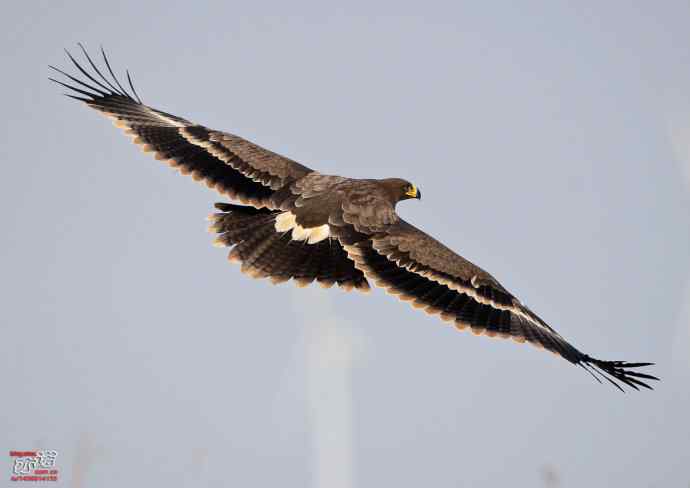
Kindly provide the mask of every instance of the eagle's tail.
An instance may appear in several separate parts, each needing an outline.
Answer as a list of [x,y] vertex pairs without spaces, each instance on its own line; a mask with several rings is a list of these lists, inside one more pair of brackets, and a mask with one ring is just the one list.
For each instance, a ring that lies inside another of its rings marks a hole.
[[255,278],[270,278],[273,283],[281,283],[292,279],[300,286],[305,286],[315,280],[324,287],[330,287],[335,283],[348,290],[356,288],[364,292],[370,288],[362,272],[356,269],[339,243],[327,239],[314,244],[309,244],[292,240],[289,233],[276,232],[275,221],[278,211],[217,202],[216,207],[221,212],[212,214],[209,218],[212,222],[208,230],[219,233],[213,244],[232,248],[228,256],[228,260],[242,263],[241,271]]

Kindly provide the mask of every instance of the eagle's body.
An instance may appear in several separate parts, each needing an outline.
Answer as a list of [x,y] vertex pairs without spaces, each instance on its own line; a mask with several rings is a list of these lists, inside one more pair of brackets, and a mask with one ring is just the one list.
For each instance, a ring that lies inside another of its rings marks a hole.
[[[240,204],[218,203],[216,207],[219,211],[211,216],[211,230],[218,234],[215,244],[231,248],[228,259],[241,263],[242,271],[256,278],[268,278],[275,283],[292,280],[302,287],[314,281],[328,287],[337,284],[344,289],[369,290],[371,282],[428,313],[475,333],[508,338],[542,347],[591,372],[598,371],[605,379],[620,381],[632,387],[650,387],[643,381],[657,378],[632,369],[652,364],[597,360],[579,351],[512,295],[492,276],[398,216],[395,206],[402,200],[421,197],[415,185],[398,178],[380,180],[348,178],[322,174],[234,135],[214,130],[142,104],[129,81],[134,97],[128,94],[114,76],[109,81],[86,55],[94,75],[81,67],[70,54],[71,59],[90,84],[57,70],[80,86],[72,86],[58,82],[80,94],[74,97],[110,117],[143,149]],[[108,71],[113,73],[104,55]]]

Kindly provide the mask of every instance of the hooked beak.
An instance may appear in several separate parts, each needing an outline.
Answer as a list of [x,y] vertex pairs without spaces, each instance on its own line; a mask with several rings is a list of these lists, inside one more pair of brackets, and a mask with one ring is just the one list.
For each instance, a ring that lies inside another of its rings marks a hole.
[[410,185],[410,187],[406,193],[404,194],[407,196],[411,198],[421,199],[421,193],[418,188],[414,185]]

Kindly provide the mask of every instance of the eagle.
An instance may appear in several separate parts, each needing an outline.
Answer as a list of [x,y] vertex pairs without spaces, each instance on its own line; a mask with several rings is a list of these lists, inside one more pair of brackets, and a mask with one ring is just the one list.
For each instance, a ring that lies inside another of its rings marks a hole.
[[82,44],[78,45],[88,65],[82,65],[66,50],[68,58],[83,77],[74,76],[53,66],[53,70],[67,79],[49,79],[70,90],[66,95],[87,105],[108,117],[144,151],[215,190],[233,203],[216,203],[217,211],[209,216],[211,231],[217,234],[214,245],[230,248],[228,259],[241,264],[241,271],[254,278],[265,278],[276,284],[293,280],[299,287],[315,282],[326,288],[336,285],[345,290],[369,292],[371,283],[415,307],[452,324],[455,328],[490,337],[510,338],[519,343],[528,343],[551,352],[584,369],[600,382],[602,377],[623,392],[622,385],[652,389],[648,381],[659,379],[638,369],[654,363],[599,360],[578,350],[505,288],[489,273],[457,254],[437,240],[401,218],[396,211],[397,204],[404,200],[421,198],[420,188],[405,179],[359,179],[323,174],[235,135],[209,128],[144,104],[135,89],[130,74],[126,71],[128,90],[118,80],[103,49],[101,69],[92,59]]

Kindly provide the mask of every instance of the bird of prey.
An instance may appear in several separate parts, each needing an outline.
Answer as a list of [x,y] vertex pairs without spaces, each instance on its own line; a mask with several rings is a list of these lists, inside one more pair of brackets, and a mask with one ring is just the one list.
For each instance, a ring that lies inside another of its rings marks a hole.
[[69,96],[106,115],[145,151],[222,194],[235,203],[217,203],[210,229],[217,234],[215,245],[230,247],[229,260],[241,263],[241,271],[255,278],[269,278],[274,284],[292,280],[301,287],[315,281],[327,288],[335,284],[346,290],[369,291],[371,282],[415,307],[454,324],[457,329],[529,343],[547,350],[588,371],[598,380],[604,378],[622,390],[620,382],[635,389],[639,387],[651,388],[647,381],[659,379],[637,369],[654,364],[599,360],[579,351],[507,290],[491,275],[403,219],[395,212],[399,201],[421,198],[421,192],[413,183],[399,178],[381,179],[357,179],[323,174],[235,135],[209,128],[143,104],[127,72],[129,91],[118,81],[103,50],[101,70],[79,43],[90,69],[79,64],[68,51],[67,56],[84,78],[79,78],[51,66],[68,80],[50,79],[70,90]]

